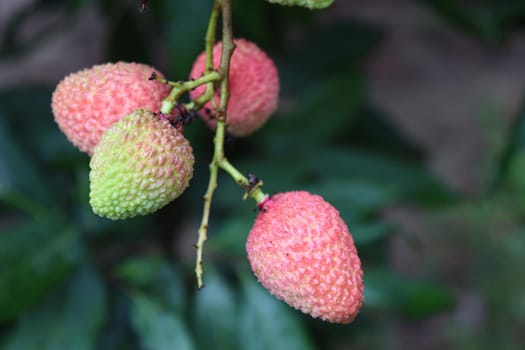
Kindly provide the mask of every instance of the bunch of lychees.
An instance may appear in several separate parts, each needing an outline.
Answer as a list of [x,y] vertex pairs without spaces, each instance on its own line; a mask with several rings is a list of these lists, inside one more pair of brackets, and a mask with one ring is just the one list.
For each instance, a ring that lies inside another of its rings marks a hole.
[[[277,108],[279,89],[279,77],[273,61],[253,43],[244,39],[230,40],[231,49],[235,48],[229,58],[224,55],[227,42],[223,37],[225,45],[221,42],[203,52],[196,60],[187,82],[169,82],[158,70],[143,64],[119,62],[103,64],[71,74],[59,83],[52,97],[52,108],[57,124],[73,144],[90,155],[90,204],[97,215],[112,219],[123,219],[155,212],[180,196],[188,186],[193,175],[194,157],[190,143],[183,134],[184,125],[198,114],[212,129],[216,129],[214,166],[228,172],[258,204],[259,212],[247,239],[247,255],[253,271],[263,286],[279,299],[304,312],[330,322],[347,323],[354,319],[364,301],[361,264],[349,230],[336,209],[319,196],[302,191],[281,193],[269,196],[261,191],[262,182],[242,176],[221,154],[225,130],[236,138],[250,135],[264,124]],[[189,93],[192,102],[184,105],[176,101],[182,93]],[[205,233],[199,237],[201,255]],[[211,204],[211,194],[208,188],[206,200]]]

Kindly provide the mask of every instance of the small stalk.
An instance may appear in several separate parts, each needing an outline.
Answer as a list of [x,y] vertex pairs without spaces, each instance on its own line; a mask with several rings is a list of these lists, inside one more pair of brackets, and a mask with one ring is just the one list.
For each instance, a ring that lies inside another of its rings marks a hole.
[[207,239],[207,234],[211,204],[214,192],[217,187],[217,180],[218,170],[222,169],[226,172],[246,191],[246,195],[252,198],[259,204],[268,197],[261,190],[262,182],[253,184],[227,160],[224,154],[224,143],[226,131],[227,107],[230,95],[229,90],[229,74],[231,58],[235,47],[233,40],[231,0],[215,0],[206,38],[206,67],[205,76],[213,73],[213,47],[215,40],[215,29],[219,10],[221,10],[222,18],[222,49],[220,65],[216,73],[220,74],[220,93],[219,106],[215,106],[216,102],[213,98],[215,80],[210,80],[207,84],[206,92],[195,101],[197,105],[201,103],[200,98],[212,100],[216,114],[216,128],[214,140],[214,151],[213,158],[209,165],[210,171],[210,176],[207,190],[204,196],[204,206],[202,219],[198,232],[198,240],[196,244],[197,253],[195,270],[198,288],[202,288],[203,264],[203,250],[204,244]]
[[220,81],[222,77],[220,73],[215,71],[212,71],[200,77],[200,78],[184,82],[169,82],[170,85],[174,86],[169,95],[162,102],[161,112],[167,114],[171,113],[175,107],[178,100],[184,93],[188,92],[201,85],[209,83],[213,84],[213,82]]
[[[203,213],[200,226],[198,230],[198,239],[196,245],[196,263],[195,270],[197,281],[197,286],[199,289],[203,287],[202,277],[203,273],[203,252],[204,244],[207,239],[207,233],[209,222],[210,211],[213,195],[217,185],[217,180],[218,170],[216,154],[217,154],[217,143],[220,142],[220,136],[217,131],[214,138],[215,149],[213,158],[209,165],[210,175],[207,190],[203,197],[204,203]],[[219,0],[214,0],[214,3],[206,35],[205,44],[206,66],[205,74],[213,71],[213,48],[215,41],[215,36],[219,14],[222,8],[221,4]],[[204,104],[207,99],[212,99],[214,94],[214,86],[213,82],[208,82],[205,93],[198,98],[195,102],[196,107]],[[214,99],[211,103],[215,104]]]

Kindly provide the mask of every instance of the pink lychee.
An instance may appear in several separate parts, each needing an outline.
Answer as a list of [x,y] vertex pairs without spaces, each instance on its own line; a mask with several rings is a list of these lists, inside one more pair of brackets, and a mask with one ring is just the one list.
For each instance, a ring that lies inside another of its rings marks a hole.
[[[227,109],[227,131],[235,136],[247,136],[260,128],[277,109],[279,90],[279,79],[277,70],[271,58],[255,44],[245,39],[234,39],[235,47],[231,60],[229,77],[230,87],[230,97]],[[194,79],[199,77],[205,72],[205,53],[202,53],[194,63],[190,76]],[[214,46],[213,55],[214,67],[218,68],[221,57],[222,45],[220,41]],[[206,113],[201,112],[200,115],[212,129],[216,122]],[[192,100],[205,92],[205,86],[201,86],[190,93]],[[205,107],[211,110],[212,106],[209,101]],[[215,98],[218,104],[218,93]]]
[[111,125],[134,110],[142,108],[156,111],[160,109],[162,101],[170,91],[170,87],[155,81],[147,80],[153,72],[162,77],[161,73],[149,66],[137,63],[118,62],[99,65],[70,74],[59,83],[52,96],[52,110],[57,124],[71,142],[81,150],[91,155],[95,146],[99,141],[103,132]]
[[355,318],[363,302],[363,274],[360,261],[352,238],[346,225],[335,208],[321,197],[302,191],[276,194],[261,204],[261,210],[249,234],[246,245],[248,258],[253,271],[262,285],[273,295],[305,313],[329,322],[338,323],[349,323]]

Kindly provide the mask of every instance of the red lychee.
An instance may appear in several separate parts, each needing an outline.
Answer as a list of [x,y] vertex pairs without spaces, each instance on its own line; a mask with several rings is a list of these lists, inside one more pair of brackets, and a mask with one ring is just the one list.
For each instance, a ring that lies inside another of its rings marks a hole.
[[118,62],[99,65],[70,74],[59,83],[52,96],[52,110],[57,124],[71,142],[81,150],[91,155],[103,132],[111,125],[134,110],[141,108],[157,111],[161,108],[162,99],[166,97],[170,90],[169,86],[148,79],[154,71],[161,78],[162,74],[151,67],[143,64],[135,63]]
[[[244,39],[234,39],[235,47],[231,60],[229,77],[230,87],[230,97],[227,109],[227,131],[234,136],[247,136],[260,128],[277,109],[279,90],[279,79],[277,70],[271,58],[263,51],[253,43]],[[205,53],[202,53],[194,63],[190,76],[194,79],[199,77],[205,72]],[[222,45],[219,41],[213,48],[214,67],[218,68],[221,57]],[[205,92],[205,86],[201,86],[190,93],[192,100]],[[214,128],[216,121],[201,111],[200,116],[207,122],[210,127]],[[212,105],[209,101],[204,107],[211,109]],[[215,96],[218,104],[218,95]]]
[[305,313],[333,323],[349,323],[355,318],[363,302],[363,288],[361,264],[352,238],[346,225],[335,208],[321,197],[302,191],[276,194],[264,202],[248,237],[246,246],[249,261],[253,271],[262,285],[273,295]]

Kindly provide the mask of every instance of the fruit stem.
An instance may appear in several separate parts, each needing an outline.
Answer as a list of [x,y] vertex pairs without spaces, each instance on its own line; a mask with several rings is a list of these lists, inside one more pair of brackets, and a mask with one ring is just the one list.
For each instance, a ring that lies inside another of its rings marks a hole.
[[245,198],[250,197],[254,199],[259,205],[261,203],[269,196],[263,192],[261,188],[263,184],[261,180],[255,184],[251,184],[248,178],[238,171],[225,157],[218,162],[218,166],[223,170],[229,174],[236,182],[236,183],[246,191]]
[[209,220],[212,199],[214,192],[217,187],[217,182],[218,168],[214,158],[209,165],[210,172],[210,176],[208,185],[206,193],[203,197],[204,201],[203,215],[202,216],[201,224],[198,230],[198,240],[196,244],[196,265],[195,270],[197,281],[197,286],[200,290],[203,286],[202,278],[203,272],[202,266],[203,264],[203,250],[204,244],[207,239],[207,232]]
[[233,40],[231,0],[220,0],[222,9],[222,48],[221,59],[218,71],[222,76],[220,91],[220,104],[216,114],[217,124],[226,123],[226,111],[230,94],[229,89],[229,71],[231,58],[235,46]]
[[[196,244],[196,265],[195,270],[197,281],[197,286],[199,289],[203,287],[202,277],[203,273],[202,264],[203,266],[203,250],[204,244],[207,239],[207,233],[211,204],[214,192],[217,186],[218,167],[217,162],[219,150],[217,148],[217,143],[222,143],[220,133],[216,132],[214,140],[215,149],[213,158],[209,165],[210,172],[210,176],[206,193],[203,197],[204,201],[203,213],[200,226],[198,230],[198,240]],[[219,0],[214,0],[214,3],[207,30],[205,43],[206,61],[206,67],[205,74],[213,72],[213,48],[215,41],[215,36],[219,14],[222,7]],[[212,81],[207,84],[205,93],[198,97],[194,102],[196,110],[210,99],[212,99],[212,104],[215,109],[215,100],[212,98],[214,94],[214,85]],[[224,140],[224,135],[221,136]]]
[[[198,98],[204,98],[212,99],[213,107],[216,113],[217,122],[214,140],[214,153],[212,161],[209,165],[210,171],[210,176],[207,190],[204,196],[204,204],[203,215],[198,232],[198,240],[196,245],[197,253],[195,270],[198,288],[202,288],[203,262],[203,250],[204,244],[207,239],[207,234],[211,204],[214,192],[217,187],[217,179],[219,167],[228,173],[246,192],[245,197],[251,197],[260,205],[268,196],[261,191],[262,181],[253,184],[227,160],[224,154],[224,143],[226,131],[227,107],[230,95],[229,90],[229,71],[231,58],[235,47],[233,39],[231,0],[215,0],[206,37],[206,69],[204,77],[214,72],[220,75],[220,98],[219,107],[215,105],[216,101],[212,98],[214,91],[213,80],[208,81],[206,92]],[[213,71],[213,47],[215,40],[215,28],[219,9],[222,14],[222,49],[220,65],[217,71]],[[197,106],[202,101],[196,101]]]
[[[213,58],[213,50],[216,39],[216,29],[219,15],[221,9],[221,5],[219,0],[214,0],[213,8],[208,27],[206,34],[205,43],[205,62],[206,60],[205,72],[206,74],[214,71]],[[213,82],[211,82],[206,85],[206,89],[204,93],[195,100],[196,105],[196,109],[200,109],[203,105],[213,97],[215,92]],[[212,102],[213,107],[216,108],[214,99]]]
[[216,71],[212,71],[205,74],[199,78],[193,80],[182,82],[171,82],[170,85],[174,86],[170,93],[162,102],[161,112],[166,114],[170,114],[174,109],[178,99],[185,93],[201,85],[209,83],[213,86],[213,82],[220,81],[222,77],[220,73]]
[[[215,0],[208,25],[205,42],[206,68],[203,76],[197,79],[185,82],[170,82],[166,80],[161,81],[174,87],[168,96],[163,101],[161,109],[161,113],[170,114],[173,110],[177,102],[181,95],[199,86],[206,84],[206,88],[205,92],[186,105],[187,110],[192,109],[199,110],[206,103],[211,100],[214,94],[214,82],[222,81],[223,75],[219,72],[214,70],[213,63],[213,48],[216,37],[216,31],[218,19],[220,14],[221,4],[219,0]],[[212,101],[213,107],[215,108],[215,101]]]

